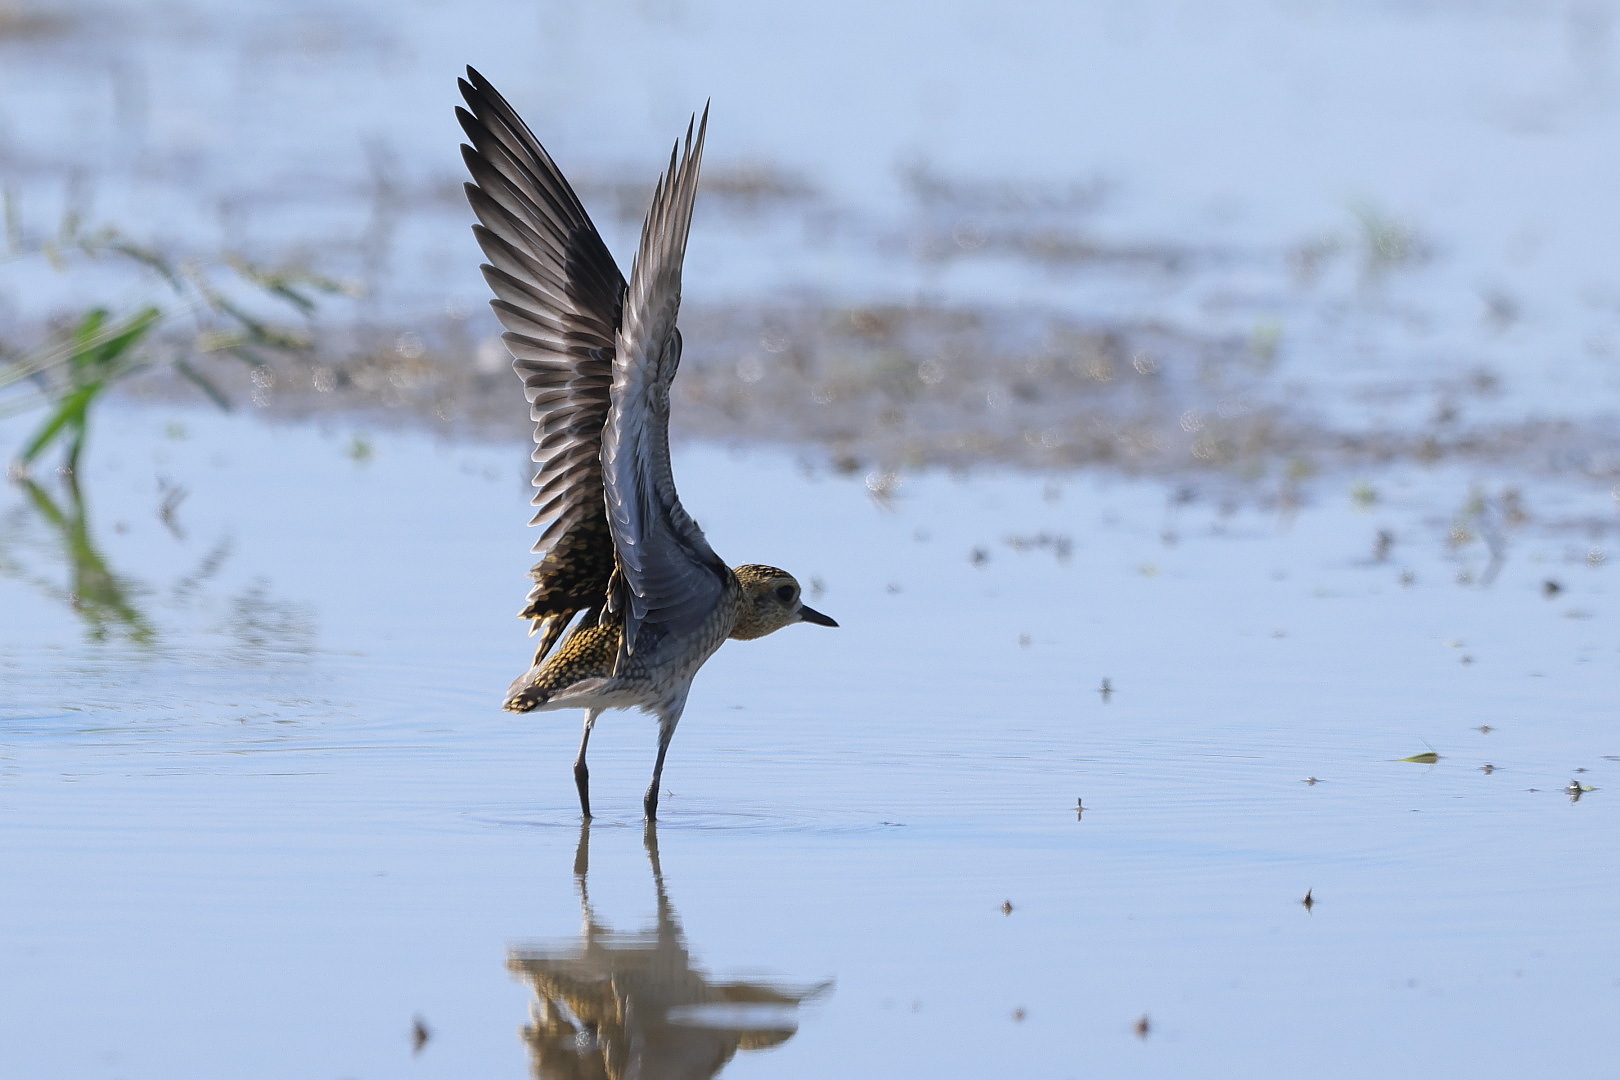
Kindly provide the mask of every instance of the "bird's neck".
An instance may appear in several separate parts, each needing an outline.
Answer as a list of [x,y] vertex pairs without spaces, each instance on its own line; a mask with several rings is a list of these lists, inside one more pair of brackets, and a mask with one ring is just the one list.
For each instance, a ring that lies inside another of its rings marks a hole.
[[771,632],[774,627],[765,625],[756,608],[739,582],[735,594],[735,613],[731,629],[727,636],[732,639],[747,640],[759,638]]

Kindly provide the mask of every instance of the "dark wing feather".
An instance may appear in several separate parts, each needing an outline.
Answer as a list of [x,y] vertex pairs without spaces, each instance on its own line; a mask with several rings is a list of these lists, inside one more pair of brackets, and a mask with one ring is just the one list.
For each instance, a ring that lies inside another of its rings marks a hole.
[[507,332],[503,336],[525,388],[535,426],[534,524],[545,526],[534,550],[544,554],[531,572],[536,582],[521,613],[544,632],[535,656],[538,664],[577,613],[602,608],[616,560],[606,515],[601,460],[602,431],[609,411],[615,337],[627,284],[581,203],[553,161],[513,109],[476,70],[458,83],[468,109],[456,108],[458,119],[470,142],[461,149],[474,183],[466,185],[467,197],[480,222],[473,230],[489,262],[481,269],[495,296],[491,306]]
[[696,629],[715,611],[731,573],[710,548],[700,528],[679,503],[671,474],[668,443],[669,391],[679,363],[682,342],[676,326],[680,297],[681,272],[701,160],[708,110],[694,140],[690,125],[683,154],[679,143],[656,190],[633,266],[614,351],[612,405],[603,435],[603,469],[609,524],[619,559],[620,582],[609,602],[624,619],[623,656],[633,652],[646,632],[678,634]]

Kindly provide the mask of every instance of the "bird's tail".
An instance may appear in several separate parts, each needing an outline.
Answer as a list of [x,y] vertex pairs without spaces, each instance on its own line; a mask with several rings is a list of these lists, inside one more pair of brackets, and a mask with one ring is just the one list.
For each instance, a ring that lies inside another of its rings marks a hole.
[[506,692],[502,707],[507,711],[518,712],[528,712],[540,707],[548,701],[551,695],[551,687],[541,679],[542,669],[539,665],[531,668],[512,682]]
[[622,629],[617,623],[583,625],[575,629],[557,650],[533,666],[513,682],[507,691],[503,707],[510,711],[525,712],[540,708],[590,707],[589,703],[576,701],[581,696],[600,692],[609,683]]

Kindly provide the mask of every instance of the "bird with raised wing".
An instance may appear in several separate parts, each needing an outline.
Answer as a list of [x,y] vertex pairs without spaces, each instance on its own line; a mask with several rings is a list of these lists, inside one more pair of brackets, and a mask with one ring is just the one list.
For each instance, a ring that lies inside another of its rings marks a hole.
[[467,107],[455,110],[470,143],[461,147],[473,181],[465,189],[479,224],[472,227],[488,262],[482,268],[535,424],[534,525],[542,525],[532,586],[522,612],[540,638],[531,667],[507,691],[504,708],[519,712],[573,708],[584,710],[584,731],[573,770],[582,813],[591,817],[586,750],[597,716],[608,708],[639,708],[656,716],[659,726],[657,757],[644,801],[645,817],[654,820],[665,756],[697,670],[727,638],[754,639],[800,621],[836,627],[834,620],[804,604],[798,582],[786,571],[756,563],[728,569],[680,503],[673,483],[668,442],[670,391],[683,348],[676,324],[685,254],[708,118],[690,123],[655,191],[627,284],[571,186],[516,112],[476,70],[458,83]]

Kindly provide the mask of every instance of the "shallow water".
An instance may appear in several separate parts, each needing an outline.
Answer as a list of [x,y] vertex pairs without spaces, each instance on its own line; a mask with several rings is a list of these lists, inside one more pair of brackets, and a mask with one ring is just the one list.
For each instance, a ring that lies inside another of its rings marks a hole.
[[[654,863],[638,818],[654,734],[642,717],[609,713],[591,744],[596,809],[585,862],[569,770],[578,717],[504,715],[497,699],[529,648],[513,611],[525,587],[522,451],[355,430],[344,420],[280,428],[204,413],[138,409],[101,417],[82,489],[83,531],[57,477],[40,480],[63,524],[11,486],[0,507],[0,992],[8,1074],[33,1077],[524,1076],[531,1058],[640,1060],[645,1075],[1040,1075],[1526,1075],[1555,1061],[1599,1070],[1610,1051],[1620,984],[1616,795],[1620,789],[1612,551],[1616,506],[1608,491],[1542,484],[1522,490],[1528,519],[1490,518],[1510,477],[1406,469],[1287,512],[1238,511],[1152,483],[1003,475],[914,477],[881,505],[861,485],[767,455],[687,448],[677,462],[685,499],[728,559],[773,561],[801,575],[842,628],[801,627],[723,649],[702,672],[671,754]],[[541,979],[562,1007],[532,1046],[520,1033]],[[597,1018],[596,1037],[574,1038],[568,1019]],[[1488,495],[1482,514],[1465,513],[1473,485]]]

